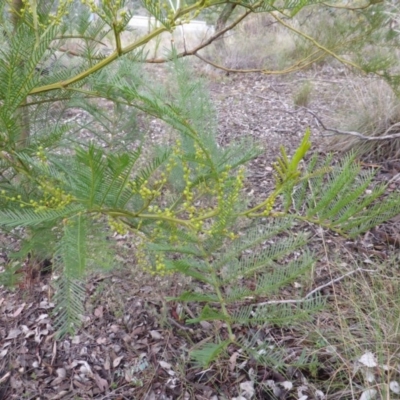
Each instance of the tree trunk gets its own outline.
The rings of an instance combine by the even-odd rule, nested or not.
[[[215,27],[215,32],[218,32],[224,29],[226,25],[228,20],[232,14],[237,4],[230,3],[226,3],[222,11],[217,20]],[[223,34],[216,42],[216,46],[218,51],[220,55],[224,56],[226,52],[226,46],[224,36]]]

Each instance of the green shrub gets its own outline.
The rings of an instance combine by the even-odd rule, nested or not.
[[[204,366],[220,355],[228,345],[251,346],[235,336],[233,324],[286,323],[296,317],[305,317],[321,306],[320,298],[300,299],[289,305],[247,301],[270,294],[297,278],[313,265],[313,255],[307,250],[289,260],[293,252],[306,247],[308,237],[290,235],[291,228],[295,221],[304,221],[353,237],[400,213],[400,199],[393,195],[380,200],[385,186],[373,186],[371,173],[361,173],[352,156],[332,167],[330,159],[318,161],[314,156],[304,171],[298,166],[311,146],[308,131],[292,158],[282,149],[275,166],[275,185],[268,196],[253,207],[248,207],[242,195],[246,163],[259,153],[257,147],[245,140],[223,148],[218,145],[215,113],[203,84],[178,57],[173,47],[167,57],[173,61],[170,72],[159,80],[143,71],[141,47],[185,17],[218,3],[197,3],[178,10],[159,8],[156,3],[145,1],[144,6],[164,24],[133,44],[123,47],[120,40],[130,16],[121,3],[108,1],[99,9],[92,3],[78,15],[76,23],[64,19],[69,2],[60,2],[57,16],[51,15],[51,2],[33,2],[19,14],[14,26],[4,23],[7,45],[0,52],[0,228],[12,235],[14,228],[23,228],[24,242],[19,256],[50,257],[59,278],[55,282],[55,320],[59,335],[70,333],[79,327],[84,313],[85,277],[95,268],[110,264],[112,246],[108,246],[104,232],[130,233],[134,238],[137,262],[153,274],[182,273],[204,284],[204,293],[187,292],[177,297],[181,301],[194,301],[203,304],[200,314],[189,322],[220,320],[225,324],[226,334],[196,351],[192,356]],[[135,122],[145,115],[161,120],[170,137],[150,149]],[[44,69],[68,37],[77,37],[84,42],[82,52],[74,57],[74,64],[63,63],[58,59],[45,74]],[[110,55],[98,47],[111,31],[115,37],[115,49]],[[246,288],[243,281],[250,275],[256,280],[253,288]],[[276,10],[272,4],[260,2],[257,7],[265,11]],[[293,1],[285,7],[296,11],[305,3]],[[98,20],[89,24],[89,10],[98,14]],[[70,119],[75,109],[82,115],[79,120]],[[86,128],[92,133],[88,139]]]

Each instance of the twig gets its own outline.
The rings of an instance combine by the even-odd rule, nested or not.
[[[8,372],[3,376],[0,379],[0,384],[4,384],[4,382],[6,382],[9,378],[11,376],[11,372],[10,371]]]
[[[231,24],[222,30],[218,32],[213,35],[208,39],[195,48],[191,50],[186,50],[186,45],[184,51],[176,55],[175,57],[180,58],[192,55],[196,55],[202,49],[206,47],[216,40],[220,38],[223,34],[231,30],[245,18],[251,13],[251,11],[247,11],[243,14]],[[157,59],[147,59],[145,63],[164,63],[172,60],[170,58],[161,58]]]
[[[283,111],[291,114],[296,113],[300,111],[305,111],[313,116],[325,131],[329,131],[334,132],[334,134],[328,135],[323,136],[332,136],[335,134],[353,136],[357,137],[365,141],[380,141],[385,140],[400,139],[400,133],[389,135],[387,134],[395,128],[400,127],[400,121],[392,125],[380,136],[367,136],[355,131],[345,131],[325,126],[321,119],[316,115],[316,113],[305,107],[302,107],[297,110],[293,111],[283,110]]]
[[[366,272],[373,273],[377,271],[373,270],[365,269],[361,268],[357,268],[357,269],[349,272],[341,276],[330,281],[329,282],[318,287],[309,292],[306,296],[301,299],[295,300],[273,300],[256,304],[256,306],[261,306],[273,304],[294,304],[304,302],[306,301],[312,296],[326,287],[330,286],[342,280],[346,277],[358,272]]]
[[[300,31],[287,23],[276,14],[274,12],[269,14],[284,26],[295,33],[311,42],[313,45],[325,53],[328,54],[340,62],[341,64],[349,66],[362,71],[361,67],[358,65],[341,57],[326,47],[322,45],[313,38],[305,33]]]
[[[300,70],[318,61],[322,56],[318,54],[319,50],[312,53],[308,56],[283,70],[268,70],[264,68],[244,69],[240,69],[230,68],[220,65],[209,60],[199,54],[199,51],[206,47],[215,41],[220,39],[224,33],[230,31],[253,11],[252,7],[243,14],[231,24],[222,30],[214,34],[208,39],[192,50],[183,49],[185,50],[173,57],[182,58],[188,56],[195,56],[205,63],[210,65],[217,69],[219,69],[229,73],[255,73],[257,72],[269,75],[279,75]],[[172,60],[170,58],[159,58],[157,59],[147,59],[145,63],[164,63]]]
[[[387,185],[389,185],[393,182],[397,181],[400,177],[400,173],[398,173],[392,177],[387,183]]]

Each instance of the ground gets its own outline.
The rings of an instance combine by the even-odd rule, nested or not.
[[[374,274],[382,273],[382,265],[400,249],[400,218],[375,229],[357,240],[349,241],[325,231],[302,225],[297,228],[311,232],[311,245],[319,262],[306,280],[280,293],[277,299],[290,299],[293,295],[306,294],[315,289],[328,299],[328,308],[318,313],[313,320],[300,326],[294,325],[282,329],[270,326],[257,329],[238,327],[236,332],[269,344],[285,354],[285,363],[281,368],[260,366],[252,358],[245,358],[239,349],[229,348],[226,358],[203,370],[189,362],[188,351],[217,334],[224,335],[224,326],[217,322],[187,325],[181,315],[191,316],[196,313],[196,305],[182,305],[165,301],[165,296],[174,296],[190,283],[181,277],[153,278],[135,267],[132,251],[124,237],[115,237],[119,250],[118,269],[93,276],[87,283],[87,312],[83,328],[74,336],[56,340],[51,314],[52,308],[50,277],[47,273],[29,278],[23,286],[11,291],[0,287],[0,399],[144,399],[148,400],[175,399],[341,399],[360,398],[362,389],[360,374],[349,372],[359,365],[351,358],[344,360],[340,351],[340,338],[332,339],[335,334],[344,335],[343,320],[354,318],[351,300],[346,291],[349,287],[368,282]],[[248,197],[263,197],[272,187],[272,165],[282,144],[292,155],[307,128],[311,127],[313,150],[325,155],[328,150],[324,133],[311,114],[294,106],[293,95],[304,81],[314,82],[314,90],[308,106],[323,119],[331,117],[340,100],[338,95],[348,79],[338,73],[333,77],[331,69],[318,68],[286,77],[273,77],[260,74],[236,75],[214,72],[209,80],[211,95],[218,112],[219,124],[219,138],[221,145],[244,135],[251,135],[264,149],[263,154],[251,163],[246,189]],[[395,160],[375,164],[371,167],[378,169],[377,180],[389,181],[400,172]],[[382,284],[393,285],[399,277],[396,268],[385,271],[381,278]],[[355,386],[345,383],[336,387],[333,383],[343,375],[354,377]],[[393,180],[387,191],[400,190],[399,181]],[[339,307],[345,316],[340,325],[335,312]],[[0,264],[7,260],[6,245],[0,259]],[[397,360],[397,346],[392,355]],[[297,366],[303,356],[303,367]],[[373,164],[363,161],[366,168]]]

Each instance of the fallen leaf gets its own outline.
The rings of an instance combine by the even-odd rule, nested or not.
[[[234,352],[230,358],[229,359],[229,368],[231,372],[233,372],[236,366],[236,364],[237,358],[239,354],[238,352]]]
[[[400,386],[398,382],[396,381],[391,381],[389,384],[390,390],[396,394],[399,394],[400,392]]]
[[[12,328],[9,332],[8,337],[7,335],[6,340],[9,339],[14,339],[18,337],[21,333],[21,332],[22,331],[17,328],[13,329]]]
[[[111,357],[107,356],[106,360],[103,365],[104,369],[108,371],[110,370],[110,358]]]
[[[38,322],[43,320],[47,318],[48,318],[48,314],[45,313],[40,315],[39,316],[36,320]]]
[[[377,390],[375,389],[366,389],[362,394],[359,400],[372,400],[376,398],[377,394]]]
[[[58,377],[63,378],[65,378],[67,374],[65,369],[63,368],[58,368],[56,371]]]
[[[370,367],[372,368],[377,366],[378,365],[376,361],[375,357],[371,352],[367,352],[361,356],[358,361],[362,364],[368,367]]]
[[[94,311],[94,315],[98,318],[102,318],[103,316],[103,306],[101,306],[97,307]]]
[[[158,340],[162,339],[162,336],[158,331],[152,330],[150,332],[151,337],[154,339]]]
[[[113,368],[114,368],[118,367],[120,363],[124,356],[122,356],[115,358],[113,361]]]
[[[24,308],[26,304],[27,303],[23,303],[12,315],[13,318],[16,318],[19,314],[20,316],[20,314]]]
[[[82,360],[78,360],[78,363],[81,364],[80,371],[82,373],[85,375],[92,376],[93,374],[91,368],[87,362],[87,361]]]
[[[5,357],[7,355],[8,351],[8,349],[5,349],[1,351],[0,354],[0,359]]]
[[[72,344],[80,344],[80,337],[81,336],[77,335],[73,337],[72,340]]]
[[[293,383],[289,381],[283,381],[285,382],[280,382],[280,384],[283,388],[287,390],[291,390],[293,387]]]
[[[94,374],[94,379],[97,385],[102,392],[104,392],[107,388],[108,390],[108,384],[107,380],[106,380],[102,378],[97,374]]]
[[[159,361],[159,365],[164,369],[169,370],[173,369],[172,368],[171,364],[168,363],[164,361]]]
[[[240,384],[240,388],[244,393],[244,394],[248,396],[248,398],[252,398],[253,397],[255,392],[254,387],[254,382],[252,381],[246,381],[241,383]]]
[[[364,378],[367,382],[372,383],[375,381],[375,375],[373,371],[369,370],[363,369],[364,370],[363,372]]]
[[[52,397],[51,396],[51,400],[57,400],[61,399],[65,396],[71,392],[64,390]]]

